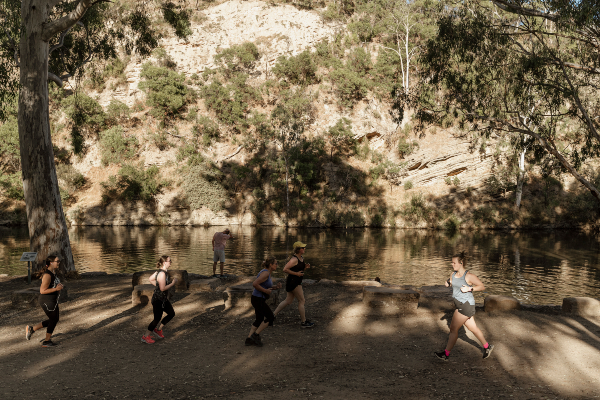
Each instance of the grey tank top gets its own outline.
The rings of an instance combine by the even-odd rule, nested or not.
[[[460,288],[464,285],[471,287],[466,281],[466,276],[469,271],[465,271],[464,275],[461,277],[456,277],[456,271],[452,275],[452,280],[453,298],[454,298],[462,303],[468,303],[475,306],[475,301],[472,292],[463,293]]]

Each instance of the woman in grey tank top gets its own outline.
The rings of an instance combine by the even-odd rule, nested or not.
[[[488,358],[490,356],[494,346],[486,341],[481,331],[477,326],[474,319],[475,311],[475,303],[473,291],[482,291],[486,289],[481,281],[473,274],[466,270],[466,256],[464,251],[452,257],[452,266],[454,271],[451,276],[445,283],[446,288],[452,286],[454,302],[457,308],[453,315],[450,327],[450,332],[446,348],[442,351],[433,353],[439,358],[445,361],[449,359],[450,352],[457,342],[459,330],[463,325],[471,331],[483,345],[483,359]]]

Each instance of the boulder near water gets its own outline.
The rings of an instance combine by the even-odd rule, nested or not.
[[[484,303],[484,308],[485,312],[498,312],[516,310],[520,310],[521,306],[520,302],[514,297],[495,295],[490,295],[485,298]]]
[[[584,297],[571,297],[569,298],[563,298],[562,311],[565,315],[566,314],[576,315],[586,317],[600,317],[600,300],[594,298]]]

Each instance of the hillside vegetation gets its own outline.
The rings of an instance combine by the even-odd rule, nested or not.
[[[267,224],[332,227],[426,227],[442,229],[520,227],[570,227],[596,224],[597,205],[593,197],[568,175],[533,156],[528,158],[522,204],[514,208],[514,192],[519,172],[517,154],[507,142],[491,137],[484,144],[468,141],[466,128],[450,117],[420,127],[400,99],[416,87],[419,50],[436,32],[437,6],[426,1],[295,1],[270,2],[199,2],[195,8],[178,8],[154,14],[155,26],[164,33],[160,45],[149,58],[131,57],[124,52],[105,63],[91,65],[83,76],[73,79],[62,89],[50,84],[51,128],[62,200],[68,220],[73,224]],[[0,219],[5,223],[25,222],[15,109],[0,127]],[[598,187],[600,183],[593,159],[580,168]],[[278,16],[295,12],[299,27],[290,22],[272,27]],[[250,21],[262,30],[280,29],[270,36],[250,35]],[[228,45],[205,38],[227,36]],[[114,7],[127,7],[129,3],[120,1]]]

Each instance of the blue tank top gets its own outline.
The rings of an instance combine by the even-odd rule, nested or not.
[[[468,303],[472,305],[475,305],[474,297],[472,292],[463,293],[460,288],[464,285],[471,287],[466,281],[466,276],[469,271],[465,271],[464,275],[461,277],[456,277],[456,271],[452,275],[452,280],[453,298],[454,298],[462,303]]]
[[[265,289],[269,289],[273,286],[271,276],[269,273],[268,279],[260,284],[261,287]],[[252,296],[260,297],[261,298],[265,298],[265,294],[263,292],[259,291],[255,288],[252,293]],[[262,269],[259,273],[256,278],[258,278],[263,271],[268,271],[268,269]]]

